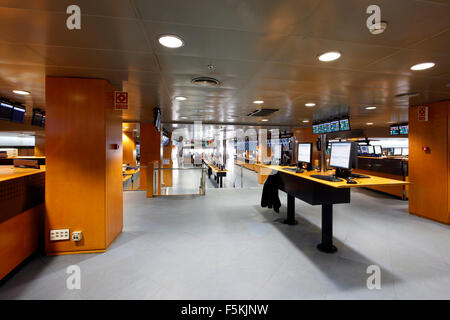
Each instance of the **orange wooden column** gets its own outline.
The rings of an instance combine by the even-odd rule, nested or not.
[[[45,229],[45,248],[47,254],[99,252],[105,251],[122,230],[123,222],[122,157],[122,113],[113,109],[113,91],[116,89],[105,80],[94,79],[47,77],[46,82],[46,210]],[[58,241],[49,241],[50,229],[66,229],[83,232],[83,240],[78,242],[70,240]]]
[[[450,101],[428,104],[429,110],[429,117],[428,121],[418,121],[418,107],[410,107],[409,112],[409,180],[411,184],[409,188],[409,213],[427,218],[447,224],[450,224],[450,198],[449,194],[450,190],[449,186],[450,176],[449,147],[450,129],[449,125],[450,115]],[[424,151],[422,147],[429,147],[429,152]]]
[[[123,132],[122,136],[123,148],[123,162],[124,164],[128,164],[131,166],[136,166],[136,144],[132,132]]]
[[[148,166],[150,162],[158,161],[159,163],[161,160],[161,134],[152,123],[140,123],[140,162],[142,166]],[[140,173],[140,180],[141,184],[140,186],[142,190],[146,190],[147,186],[147,174],[152,174],[154,168],[142,167]]]
[[[169,143],[167,146],[163,146],[162,163],[163,168],[173,168],[172,151],[172,141],[171,137],[172,135],[173,134],[169,133]],[[163,173],[163,180],[165,187],[169,187],[173,185],[173,171],[171,170],[164,170]]]

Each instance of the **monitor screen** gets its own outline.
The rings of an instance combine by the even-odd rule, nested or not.
[[[350,159],[351,155],[352,143],[350,142],[346,142],[342,143],[332,143],[331,146],[331,152],[329,164],[332,167],[347,169],[350,169]]]
[[[162,143],[163,147],[165,147],[169,145],[170,139],[169,137],[163,134],[162,137]]]
[[[393,135],[399,135],[399,127],[397,126],[391,126],[390,129],[390,134]]]
[[[402,148],[402,156],[408,156],[409,154],[409,148]]]
[[[368,148],[368,146],[366,145],[360,145],[360,152],[363,154],[367,154],[369,153]]]
[[[44,117],[41,113],[35,112],[34,112],[32,117],[32,121],[31,124],[35,126],[43,126],[43,121]]]
[[[320,133],[319,130],[319,125],[313,125],[313,133],[315,134],[319,134]]]
[[[339,121],[334,121],[330,123],[330,131],[333,132],[339,132],[340,128],[339,123]]]
[[[20,123],[24,123],[25,115],[26,110],[24,109],[26,108],[22,107],[15,106],[14,109],[13,114],[12,121]]]
[[[308,165],[311,161],[311,154],[312,144],[308,143],[299,143],[298,146],[298,162],[308,163]]]
[[[394,156],[401,156],[402,154],[402,148],[394,148]]]
[[[350,126],[349,119],[342,119],[344,120],[340,120],[340,131],[348,131],[350,130]]]
[[[12,120],[13,112],[13,106],[9,104],[5,103],[0,103],[0,119],[7,120]]]
[[[380,145],[376,145],[375,147],[374,145],[374,154],[381,155],[382,153],[382,147]]]
[[[403,125],[399,126],[399,134],[402,135],[407,135],[409,132],[409,126],[407,125]]]
[[[375,153],[374,148],[375,147],[370,145],[366,147],[368,147],[368,153],[370,154],[374,154]]]
[[[331,132],[331,130],[330,123],[324,123],[323,126],[323,133],[327,133]]]

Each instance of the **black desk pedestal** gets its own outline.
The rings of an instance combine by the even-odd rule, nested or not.
[[[295,198],[302,200],[311,205],[322,205],[322,242],[317,246],[318,250],[328,253],[333,253],[338,250],[333,244],[333,204],[337,204],[350,203],[350,188],[335,188],[322,183],[318,182],[299,176],[278,171],[279,179],[279,189],[287,193],[287,201],[288,203],[286,224],[291,225],[296,225],[295,214]]]
[[[333,230],[332,232],[333,226],[333,208],[331,204],[329,205],[322,205],[322,243],[318,244],[317,247],[318,250],[327,253],[333,253],[337,252],[337,248],[333,244]]]

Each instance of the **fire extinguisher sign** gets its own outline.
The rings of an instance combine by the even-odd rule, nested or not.
[[[128,108],[128,92],[124,92],[116,91],[114,93],[114,106],[116,110],[127,110]]]

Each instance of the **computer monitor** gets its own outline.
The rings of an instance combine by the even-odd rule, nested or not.
[[[324,123],[323,126],[323,133],[330,133],[331,131],[330,123]]]
[[[400,125],[399,128],[399,134],[402,135],[408,135],[409,133],[409,125],[405,124],[407,125]]]
[[[297,159],[299,168],[303,167],[303,164],[307,164],[307,170],[310,170],[312,166],[312,143],[300,143],[298,144],[297,153]]]
[[[319,134],[320,133],[319,130],[319,125],[313,125],[313,133],[315,134]]]
[[[402,156],[408,156],[409,154],[409,148],[402,148]]]
[[[351,161],[352,146],[352,142],[341,142],[337,143],[331,143],[331,152],[330,156],[329,165],[331,167],[342,169],[350,170],[352,165]]]
[[[375,146],[370,145],[366,147],[368,147],[368,154],[375,154],[374,147]]]
[[[382,153],[382,146],[380,145],[375,145],[374,148],[374,154],[379,155],[383,154]]]
[[[349,119],[343,119],[341,120],[340,121],[340,131],[349,131],[350,129],[350,124]]]
[[[340,128],[339,121],[332,121],[330,124],[330,131],[333,132],[339,132],[340,130]]]
[[[394,156],[401,156],[402,154],[402,148],[394,148]]]
[[[366,145],[361,145],[359,146],[361,154],[367,154],[369,153],[368,148],[368,146]]]
[[[390,129],[390,134],[393,135],[399,135],[399,127],[397,126],[391,126]]]

